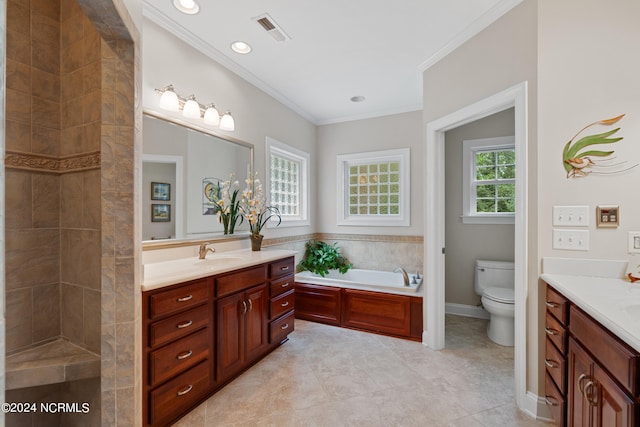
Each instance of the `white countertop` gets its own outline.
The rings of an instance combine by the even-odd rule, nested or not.
[[[632,283],[628,279],[619,278],[584,276],[569,274],[560,274],[546,273],[541,275],[541,279],[553,287],[626,343],[640,353],[640,284]]]
[[[287,257],[293,256],[298,252],[289,250],[270,250],[252,251],[248,249],[208,254],[205,260],[200,260],[196,257],[179,259],[154,263],[144,264],[144,279],[141,287],[143,291],[148,291],[171,285],[227,272],[268,262]]]

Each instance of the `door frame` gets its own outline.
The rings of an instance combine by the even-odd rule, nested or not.
[[[425,314],[425,329],[423,333],[423,343],[432,349],[437,350],[444,348],[445,340],[445,193],[445,132],[512,107],[515,111],[515,150],[517,162],[516,177],[515,248],[514,254],[515,296],[515,330],[514,363],[515,394],[517,406],[523,410],[527,404],[526,379],[527,289],[527,244],[528,240],[527,195],[527,165],[528,129],[527,82],[525,81],[426,124],[425,169],[425,226],[424,261],[426,292],[424,302]]]

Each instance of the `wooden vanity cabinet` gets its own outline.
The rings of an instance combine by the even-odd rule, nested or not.
[[[569,314],[569,302],[566,298],[549,286],[547,286],[545,302],[546,310],[544,331],[546,336],[545,343],[545,400],[551,411],[557,426],[561,427],[565,426],[567,401],[567,375],[566,377],[568,328]]]
[[[206,396],[214,386],[213,363],[213,330],[211,322],[212,302],[212,279],[205,278],[153,291],[145,292],[142,299],[143,311],[143,383],[145,423],[149,425],[166,425]]]
[[[640,422],[640,354],[627,345],[574,304],[567,300],[566,321],[568,328],[568,336],[566,344],[567,354],[566,365],[560,364],[556,370],[548,365],[554,365],[558,354],[546,348],[545,363],[547,367],[546,398],[558,426],[636,427]],[[561,393],[562,386],[557,384],[559,378],[566,378],[566,393]],[[547,346],[552,345],[551,350],[557,350],[549,338]],[[564,408],[565,399],[567,409],[565,414],[558,408]],[[552,322],[546,326],[558,326]],[[550,293],[560,295],[552,289]],[[547,299],[550,295],[548,286]],[[550,333],[545,328],[548,338]]]
[[[165,426],[171,424],[284,341],[294,326],[294,265],[293,256],[271,262],[201,279],[144,292],[142,297],[143,321],[143,420],[144,426]]]

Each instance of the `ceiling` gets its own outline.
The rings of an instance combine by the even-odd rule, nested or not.
[[[422,72],[515,6],[522,0],[401,0],[396,2],[377,0],[325,0],[321,1],[249,0],[222,2],[211,0],[197,0],[201,10],[195,15],[183,14],[174,7],[172,0],[144,0],[143,13],[148,18],[264,91],[315,124],[319,125],[418,110],[422,109]],[[254,18],[267,14],[291,39],[277,42]],[[230,49],[230,44],[238,39],[252,45],[253,51],[246,55],[238,55]],[[365,96],[363,102],[351,102],[353,96]]]

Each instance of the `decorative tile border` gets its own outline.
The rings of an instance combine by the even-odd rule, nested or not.
[[[312,240],[313,239],[326,241],[329,240],[354,241],[386,242],[395,243],[423,243],[424,239],[423,236],[402,236],[382,235],[360,234],[345,234],[323,233],[313,233],[309,234],[292,236],[277,238],[267,239],[263,242],[263,246],[273,246],[302,241]]]
[[[60,174],[100,168],[101,158],[101,153],[99,151],[64,157],[59,157],[13,151],[7,149],[5,157],[5,167],[11,169],[15,169],[35,171],[49,173],[56,173]]]

